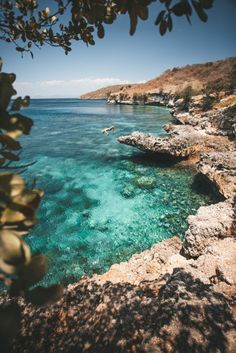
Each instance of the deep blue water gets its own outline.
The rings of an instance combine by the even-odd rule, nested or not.
[[[29,183],[36,177],[37,186],[46,192],[38,213],[40,221],[31,234],[27,238],[34,251],[39,251],[49,256],[50,268],[44,283],[60,282],[69,284],[85,274],[100,273],[105,271],[114,263],[126,260],[133,254],[148,248],[154,243],[175,235],[183,236],[187,226],[186,219],[189,214],[193,214],[200,205],[208,204],[212,201],[211,196],[201,195],[192,190],[193,171],[161,164],[135,149],[118,143],[116,138],[122,134],[127,134],[139,130],[157,135],[165,135],[162,125],[169,122],[171,117],[167,109],[158,107],[126,106],[107,105],[104,101],[62,100],[32,100],[30,107],[23,112],[34,119],[34,127],[30,136],[22,137],[22,143],[24,148],[23,161],[37,161],[24,174]],[[106,136],[101,133],[102,128],[116,125],[116,131]]]

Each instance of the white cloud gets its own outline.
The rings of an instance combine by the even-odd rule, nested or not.
[[[131,82],[117,78],[107,77],[109,78],[84,78],[72,80],[46,80],[31,82],[16,82],[14,85],[17,91],[17,94],[22,96],[29,95],[33,98],[40,98],[67,97],[76,98],[85,93],[104,87],[112,85],[121,84],[126,84]]]

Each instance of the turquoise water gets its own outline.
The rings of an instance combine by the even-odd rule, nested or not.
[[[126,260],[133,254],[148,248],[154,243],[175,235],[183,236],[187,226],[186,221],[187,215],[195,213],[198,206],[212,203],[211,196],[197,194],[191,187],[193,174],[191,170],[158,163],[158,161],[135,149],[118,143],[116,138],[122,134],[127,134],[139,130],[157,135],[165,135],[162,125],[169,122],[171,118],[168,110],[160,107],[118,106],[106,105],[105,101],[66,100],[33,100],[30,107],[24,113],[33,118],[35,124],[31,135],[23,138],[22,143],[24,147],[23,161],[37,161],[24,174],[29,183],[35,177],[37,186],[46,192],[39,211],[39,223],[27,238],[34,251],[39,251],[48,256],[50,265],[48,274],[44,281],[48,284],[54,282],[71,283],[83,275],[104,272],[114,263]],[[101,129],[115,124],[117,130],[107,136],[100,133]]]

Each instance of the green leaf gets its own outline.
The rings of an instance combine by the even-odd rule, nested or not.
[[[163,19],[166,12],[165,10],[164,10],[160,12],[156,19],[155,24],[155,25],[159,25],[162,20]]]
[[[21,313],[20,307],[15,302],[0,308],[0,331],[1,353],[5,353],[9,352],[13,339],[16,337],[20,329]]]
[[[60,300],[63,294],[63,287],[60,285],[52,285],[52,286],[45,288],[40,286],[26,292],[26,301],[30,302],[35,305],[42,306],[44,306],[52,304]]]
[[[192,0],[193,5],[195,10],[196,11],[198,16],[198,17],[202,20],[200,21],[207,22],[208,18],[207,14],[206,14],[198,1],[194,0]]]
[[[205,9],[209,9],[212,8],[214,1],[215,0],[200,0],[200,2],[201,6]]]
[[[29,118],[22,115],[18,113],[10,115],[8,113],[3,120],[0,120],[0,128],[1,128],[9,132],[8,135],[9,135],[14,138],[20,136],[21,134],[25,134],[27,135],[30,133],[33,123],[32,119]]]
[[[21,211],[25,214],[28,214],[28,208],[30,212],[31,210],[30,214],[32,214],[32,212],[36,211],[42,198],[43,194],[42,190],[36,189],[32,190],[24,190],[24,192],[20,195],[14,198],[14,202],[18,205],[20,206],[22,205],[24,209],[24,210]]]
[[[133,10],[129,13],[130,19],[130,35],[133,35],[135,33],[137,25],[137,15],[134,9],[131,9]]]
[[[141,18],[139,19],[146,20],[148,19],[149,12],[148,9],[148,7],[144,6],[138,6],[137,9],[137,15]]]
[[[24,181],[23,181],[22,177],[16,174],[10,173],[1,173],[0,176],[0,191],[7,194],[11,197],[15,197],[22,193],[25,187]]]
[[[30,96],[25,96],[22,100],[22,107],[24,107],[24,108],[29,106],[30,104]]]
[[[9,104],[11,97],[16,94],[16,92],[13,87],[12,84],[13,83],[15,79],[15,75],[13,74],[0,73],[0,109],[1,111],[5,111],[7,108]],[[2,115],[1,118],[2,120]]]
[[[23,98],[19,97],[15,99],[11,107],[11,110],[14,111],[19,111],[21,107],[22,103],[22,99]]]
[[[0,143],[4,146],[5,146],[10,150],[17,150],[21,149],[21,147],[20,143],[6,134],[0,134]]]
[[[167,22],[164,20],[162,20],[160,24],[159,30],[162,37],[166,32],[167,28]]]
[[[0,267],[2,271],[9,274],[13,274],[18,271],[18,267],[24,265],[29,261],[30,257],[30,250],[27,244],[15,234],[15,232],[8,230],[2,230],[0,233]]]
[[[3,211],[2,212],[0,219],[1,223],[4,224],[16,223],[24,221],[26,218],[24,214],[19,210],[10,208],[11,207],[5,207]]]
[[[26,50],[22,47],[16,47],[16,51],[20,52],[24,52]]]
[[[171,11],[177,16],[181,16],[185,14],[185,8],[183,3],[181,2],[176,4],[171,8]]]
[[[95,42],[93,38],[92,37],[89,41],[90,46],[91,45],[95,45]]]
[[[19,156],[16,155],[8,151],[0,151],[0,154],[6,159],[12,161],[18,161],[20,160]]]
[[[45,275],[47,271],[47,261],[46,257],[45,257],[40,254],[36,255],[34,255],[31,259],[31,260],[27,265],[23,267],[19,275],[22,285],[24,288],[28,288],[40,281]]]
[[[97,28],[97,33],[98,37],[102,39],[103,37],[104,39],[105,32],[104,28],[102,24],[99,24]]]

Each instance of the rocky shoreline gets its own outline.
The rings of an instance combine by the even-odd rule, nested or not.
[[[11,353],[85,352],[95,353],[136,352],[164,353],[217,352],[232,353],[236,351],[236,238],[236,151],[235,147],[236,127],[236,99],[233,104],[205,112],[200,111],[198,97],[193,102],[188,112],[184,112],[181,108],[182,101],[177,101],[171,111],[176,123],[165,127],[170,137],[159,138],[139,132],[119,137],[119,142],[136,147],[148,153],[153,153],[158,157],[171,158],[177,161],[193,161],[199,174],[215,190],[221,195],[222,201],[216,204],[199,208],[196,214],[188,217],[189,227],[182,242],[177,236],[154,245],[150,249],[135,255],[127,262],[113,265],[107,273],[82,279],[76,283],[67,287],[61,301],[48,308],[36,308],[26,304],[20,299],[23,316],[20,335],[15,342]],[[2,297],[1,301],[8,299]]]

